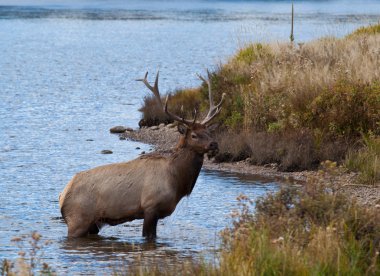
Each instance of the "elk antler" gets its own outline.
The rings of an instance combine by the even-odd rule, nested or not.
[[[224,100],[226,94],[224,93],[223,92],[222,97],[219,103],[215,106],[213,100],[213,95],[212,97],[210,78],[211,80],[211,75],[209,71],[207,70],[208,79],[207,80],[200,75],[198,73],[197,75],[200,79],[206,83],[208,87],[209,97],[209,103],[210,107],[206,117],[205,118],[201,123],[203,125],[205,125],[211,121],[214,117],[220,113],[221,109],[221,105],[223,104]]]
[[[135,81],[140,81],[144,83],[148,89],[152,91],[160,107],[172,120],[177,121],[186,125],[190,126],[194,124],[196,120],[196,114],[195,112],[195,117],[193,121],[182,118],[168,111],[167,105],[168,103],[169,95],[166,96],[165,105],[162,104],[162,102],[158,87],[158,84],[159,72],[158,70],[155,81],[154,86],[151,86],[147,80],[148,72],[146,72],[144,79],[138,79]]]

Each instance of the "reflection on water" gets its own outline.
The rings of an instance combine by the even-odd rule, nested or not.
[[[171,249],[171,243],[139,241],[141,242],[129,242],[123,241],[113,238],[93,237],[74,240],[66,239],[60,242],[62,252],[65,252],[66,263],[76,262],[76,267],[68,270],[72,273],[81,273],[86,274],[90,271],[99,271],[99,269],[105,269],[102,271],[115,271],[122,272],[132,265],[135,267],[151,265],[155,265],[165,267],[181,263],[187,260],[193,260],[198,258],[195,252],[182,252]],[[90,270],[86,267],[90,263],[96,263],[95,268]]]
[[[139,241],[132,242],[128,241],[122,241],[116,238],[96,236],[94,237],[76,239],[71,239],[65,238],[60,242],[61,246],[60,248],[68,254],[74,259],[83,254],[85,258],[89,256],[93,259],[94,258],[99,262],[107,262],[114,261],[118,262],[122,260],[125,263],[132,263],[138,261],[142,264],[148,264],[154,259],[159,259],[165,257],[164,262],[174,261],[179,258],[186,258],[186,253],[181,256],[180,252],[171,249],[172,244],[156,241],[152,242],[148,242],[142,239]],[[143,251],[144,259],[141,259],[142,253]],[[187,255],[189,258],[191,255]]]

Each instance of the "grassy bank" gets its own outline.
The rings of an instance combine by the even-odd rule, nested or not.
[[[332,160],[343,164],[349,152],[350,159],[356,154],[361,154],[366,145],[365,137],[370,137],[372,143],[379,145],[380,125],[380,40],[379,25],[360,29],[342,39],[329,37],[302,44],[285,43],[263,44],[258,43],[249,45],[237,52],[227,63],[220,66],[212,73],[211,84],[217,102],[223,93],[227,94],[226,101],[219,119],[222,129],[218,137],[221,151],[217,158],[218,161],[235,161],[248,158],[254,164],[277,163],[282,170],[292,170],[315,169],[323,160]],[[190,117],[195,105],[202,113],[208,109],[207,87],[204,83],[196,89],[178,91],[174,94],[169,104],[170,109],[180,112],[182,104],[184,115]],[[148,125],[165,121],[165,117],[159,110],[155,110],[153,98],[147,98],[142,108],[143,118]],[[373,177],[367,177],[372,184],[379,180],[379,166],[378,161],[371,173]],[[351,169],[358,170],[362,166],[350,166]]]
[[[191,262],[170,267],[153,267],[132,269],[126,274],[139,275],[289,275],[379,275],[380,271],[380,213],[376,210],[366,208],[357,204],[340,193],[336,191],[332,183],[321,182],[317,178],[309,181],[302,189],[288,186],[275,193],[260,199],[256,202],[255,212],[251,201],[246,196],[240,196],[240,210],[234,214],[234,225],[222,232],[223,242],[220,254],[215,263],[210,264],[206,262],[201,263]],[[330,162],[326,165],[332,169],[335,165]]]

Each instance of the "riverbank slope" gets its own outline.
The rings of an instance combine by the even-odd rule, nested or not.
[[[252,165],[249,160],[245,160],[234,162],[228,162],[218,163],[213,159],[204,158],[205,160],[203,168],[213,170],[237,173],[254,175],[278,180],[283,183],[290,182],[304,183],[309,179],[318,179],[322,182],[332,182],[340,189],[356,200],[362,205],[380,208],[380,186],[364,185],[359,183],[357,178],[358,174],[353,172],[349,172],[342,168],[333,168],[332,170],[316,171],[309,170],[305,171],[287,172],[279,171],[275,164],[270,164],[266,166],[262,166]],[[142,142],[153,145],[156,151],[168,151],[174,148],[179,138],[179,134],[175,125],[162,125],[147,128],[146,127],[132,131],[127,131],[121,134],[122,139],[128,139]]]

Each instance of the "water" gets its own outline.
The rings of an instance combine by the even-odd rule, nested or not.
[[[242,192],[253,199],[277,188],[277,183],[269,180],[252,179],[232,174],[225,174],[203,170],[191,196],[181,201],[173,215],[159,223],[158,232],[159,238],[155,244],[146,244],[141,237],[141,221],[103,229],[100,238],[71,241],[66,239],[66,225],[59,219],[58,194],[76,172],[104,164],[134,159],[141,151],[149,151],[151,147],[140,143],[121,141],[114,135],[109,134],[108,129],[115,125],[136,126],[140,116],[137,110],[148,91],[134,79],[143,77],[145,71],[161,71],[160,88],[163,93],[181,87],[192,87],[200,84],[195,75],[224,61],[247,41],[271,41],[289,39],[289,1],[254,2],[232,1],[40,1],[0,1],[0,219],[0,258],[16,258],[18,249],[10,238],[36,230],[52,243],[45,248],[45,259],[60,273],[83,274],[104,274],[121,265],[130,265],[137,259],[147,263],[161,263],[166,255],[165,262],[180,262],[188,258],[203,256],[212,260],[219,242],[219,231],[231,223],[229,215],[237,205],[236,197]],[[295,5],[296,14],[295,37],[297,41],[305,41],[325,35],[343,36],[359,26],[377,22],[380,17],[380,1],[337,1],[297,1]],[[110,149],[115,153],[111,155],[99,154],[102,149]]]

